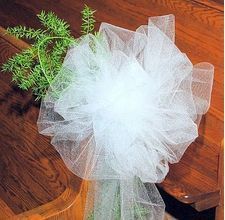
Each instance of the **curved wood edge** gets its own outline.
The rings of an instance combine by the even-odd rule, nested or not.
[[[74,176],[71,176],[71,180],[69,185],[65,190],[59,197],[52,201],[43,205],[23,213],[11,218],[8,219],[13,220],[29,220],[58,219],[62,220],[75,219],[77,220],[82,219],[85,202],[88,183],[87,181],[81,180],[79,181],[78,177]]]
[[[216,220],[223,220],[224,218],[224,141],[223,139],[221,146],[221,150],[219,158],[219,164],[218,181],[218,186],[220,190],[220,201],[218,207],[216,209]]]
[[[176,197],[177,200],[183,203],[188,204],[192,204],[197,203],[202,201],[206,198],[207,200],[211,200],[215,201],[219,200],[219,193],[220,193],[219,189],[215,189],[215,191],[207,193],[203,195],[199,195],[193,196],[186,195],[178,197]],[[215,202],[214,205],[215,207]],[[217,203],[218,205],[218,202]],[[194,205],[193,206],[194,208]]]
[[[0,37],[2,38],[15,47],[20,50],[26,49],[30,47],[31,46],[27,43],[7,33],[6,29],[4,29],[4,28],[0,26]]]

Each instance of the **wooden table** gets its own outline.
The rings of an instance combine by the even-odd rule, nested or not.
[[[159,185],[162,189],[181,202],[190,204],[200,211],[218,205],[220,197],[218,183],[219,157],[221,150],[221,142],[223,138],[223,9],[221,1],[199,0],[192,1],[176,0],[127,1],[115,0],[90,0],[84,2],[96,10],[97,27],[103,21],[133,30],[142,24],[146,24],[148,17],[172,13],[176,15],[176,43],[181,50],[186,53],[193,63],[204,61],[211,62],[215,67],[215,76],[210,110],[203,118],[200,128],[200,137],[189,148],[180,162],[170,166],[170,171],[164,182]],[[1,106],[0,121],[1,130],[0,135],[1,144],[0,167],[0,211],[4,206],[5,216],[12,216],[38,207],[60,197],[63,192],[78,196],[81,188],[81,180],[70,173],[63,163],[59,156],[49,143],[49,139],[38,134],[36,124],[39,106],[34,101],[29,92],[22,92],[10,82],[12,76],[5,74],[0,77],[0,102]],[[83,6],[84,1],[62,0],[45,0],[41,1],[29,0],[1,0],[0,5],[0,23],[3,27],[12,26],[20,24],[35,27],[41,26],[34,15],[42,10],[52,10],[71,25],[72,34],[78,37],[81,23],[80,12]],[[27,46],[23,43],[13,41],[5,36],[0,38],[0,64],[20,49]],[[59,201],[65,201],[64,196],[62,200]]]

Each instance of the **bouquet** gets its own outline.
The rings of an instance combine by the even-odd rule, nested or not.
[[[142,25],[136,31],[132,31],[106,23],[102,23],[98,32],[93,34],[84,30],[84,35],[75,40],[68,36],[62,38],[67,49],[65,58],[59,62],[55,72],[44,68],[39,53],[40,68],[48,88],[35,90],[40,92],[42,100],[39,117],[37,122],[40,133],[52,137],[52,144],[60,154],[68,168],[76,175],[91,182],[85,209],[85,219],[94,220],[130,220],[141,219],[162,220],[164,215],[164,203],[154,184],[163,181],[169,170],[168,163],[174,163],[178,162],[187,148],[198,136],[198,125],[202,115],[206,113],[209,107],[213,80],[213,66],[205,62],[193,65],[186,55],[179,50],[174,43],[175,35],[175,19],[173,15],[150,17],[147,25]],[[41,41],[39,48],[45,47],[45,42]],[[49,37],[51,41],[57,39]],[[46,70],[49,74],[47,78]]]

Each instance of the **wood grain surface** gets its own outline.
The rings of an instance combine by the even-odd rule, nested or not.
[[[30,92],[23,92],[11,83],[11,74],[5,74],[0,76],[0,105],[1,109],[0,114],[0,126],[1,130],[0,135],[1,144],[0,147],[1,151],[0,158],[0,219],[4,220],[28,210],[32,210],[57,198],[63,193],[67,196],[66,190],[73,190],[73,200],[78,195],[82,181],[67,169],[57,152],[50,144],[50,139],[38,134],[36,123],[39,110],[39,103],[36,103]],[[0,34],[0,64],[15,53],[19,51],[19,48],[26,48],[28,44],[14,39],[8,36]],[[60,208],[64,207],[67,203],[65,203],[62,207],[62,203]],[[3,29],[1,27],[0,32],[2,33]],[[71,182],[73,183],[71,187]]]
[[[40,1],[30,0],[0,0],[0,25],[4,27],[19,25],[25,25],[33,27],[40,27],[35,15],[42,10],[53,11],[70,24],[73,36],[80,37],[81,12],[84,2],[96,10],[97,29],[102,21],[133,30],[139,26],[147,23],[148,17],[174,13],[176,20],[176,43],[182,52],[186,53],[194,64],[203,61],[211,62],[215,67],[215,73],[211,105],[208,113],[203,117],[200,127],[200,137],[188,149],[179,163],[170,166],[170,171],[164,182],[159,185],[168,193],[182,202],[191,204],[199,211],[218,205],[219,200],[218,173],[218,161],[223,133],[223,27],[223,6],[220,1],[186,0],[109,0],[82,1],[68,0],[44,0]],[[22,92],[10,82],[10,75],[5,75],[0,78],[1,129],[0,134],[1,145],[0,166],[0,205],[6,203],[16,214],[28,210],[45,203],[60,195],[65,188],[70,174],[57,154],[50,145],[48,139],[37,134],[36,122],[38,111],[38,106],[33,100],[29,92]],[[0,39],[0,62],[4,62],[7,58],[17,51],[17,46],[13,46],[5,40]]]

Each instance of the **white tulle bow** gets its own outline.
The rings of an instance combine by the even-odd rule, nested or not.
[[[86,219],[105,220],[162,219],[164,207],[163,202],[153,183],[163,181],[169,169],[168,163],[178,162],[188,146],[198,135],[198,123],[201,115],[207,112],[209,106],[213,79],[213,66],[208,63],[200,63],[193,66],[187,56],[178,49],[174,43],[174,15],[163,16],[150,18],[147,26],[140,26],[135,32],[102,22],[99,32],[101,37],[96,37],[90,34],[79,39],[78,43],[69,50],[64,61],[62,69],[55,79],[42,102],[38,123],[39,129],[42,134],[51,135],[53,144],[70,170],[81,178],[94,181],[89,194],[86,209]]]

